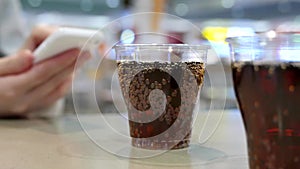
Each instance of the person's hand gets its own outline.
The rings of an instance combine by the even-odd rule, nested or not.
[[[34,65],[33,64],[34,57],[32,54],[33,50],[49,36],[56,28],[43,26],[34,29],[22,48],[17,53],[12,56],[5,57],[4,59],[0,59],[0,116],[13,115],[26,115],[27,112],[34,111],[40,109],[46,108],[51,105],[66,94],[71,84],[73,71],[80,51],[79,49],[72,49],[62,53],[57,56]],[[85,53],[81,58],[81,62],[89,58],[89,54]]]

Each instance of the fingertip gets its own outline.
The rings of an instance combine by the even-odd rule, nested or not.
[[[34,57],[31,51],[27,49],[22,49],[24,50],[20,50],[17,54],[17,58],[15,60],[15,65],[19,71],[25,71],[31,67],[33,65]]]
[[[32,50],[27,49],[23,49],[21,50],[20,50],[18,54],[23,57],[33,57],[33,55],[31,51]]]
[[[25,50],[21,50],[19,54],[21,58],[22,56],[22,59],[23,57],[22,62],[21,64],[25,67],[31,66],[33,64],[34,58],[32,51],[31,51],[27,49],[23,49]]]
[[[21,73],[28,70],[31,66],[32,66],[34,57],[33,56],[31,51],[27,50],[21,50],[16,53],[3,59],[1,59],[1,62],[0,67],[1,67],[0,71],[0,75],[9,75]]]

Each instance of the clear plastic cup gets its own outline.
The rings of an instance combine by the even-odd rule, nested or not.
[[[118,69],[118,75],[121,89],[128,112],[128,116],[130,132],[132,139],[132,145],[136,147],[155,150],[170,149],[178,149],[188,147],[190,142],[192,124],[195,105],[199,97],[199,93],[203,82],[207,55],[208,46],[201,45],[193,46],[182,44],[129,44],[125,45],[115,45]]]
[[[251,169],[262,168],[276,169],[283,168],[299,168],[300,164],[300,83],[300,34],[264,34],[251,37],[237,37],[228,39],[231,49],[232,67],[233,79],[235,92],[246,130],[247,135],[249,160]]]

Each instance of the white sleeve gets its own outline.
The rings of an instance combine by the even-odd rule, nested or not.
[[[0,50],[5,53],[7,54],[15,52],[22,44],[24,42],[25,36],[26,26],[23,17],[20,2],[17,0],[0,0]]]

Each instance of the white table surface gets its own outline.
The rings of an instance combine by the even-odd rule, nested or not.
[[[98,146],[87,136],[79,122],[77,116],[68,115],[57,119],[47,120],[38,119],[24,120],[0,120],[0,168],[5,169],[97,169],[101,168],[108,169],[161,169],[165,168],[204,169],[248,169],[245,133],[240,114],[237,110],[225,110],[221,122],[216,131],[205,144],[198,143],[194,133],[199,133],[203,128],[199,125],[194,128],[192,146],[188,149],[176,151],[170,151],[154,157],[137,159],[127,158],[117,156]],[[100,137],[113,132],[103,128],[103,124],[99,124],[99,119],[94,115],[80,115],[79,118],[84,125],[89,126],[90,131],[98,132]],[[220,117],[221,111],[214,111],[207,114],[200,114],[195,124],[204,124],[203,117],[208,117],[212,120],[207,121],[207,131],[211,131],[217,120]],[[112,121],[123,130],[127,132],[128,126],[121,126],[123,122],[119,122],[121,116],[111,114],[106,116],[108,122]],[[103,138],[103,144],[113,144],[119,141],[118,138],[111,137],[107,138]],[[214,158],[207,158],[209,152],[218,152]]]

